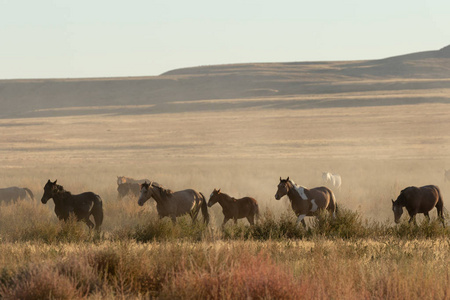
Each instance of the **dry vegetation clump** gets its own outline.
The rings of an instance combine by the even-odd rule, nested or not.
[[[255,255],[245,252],[236,260],[231,257],[227,257],[226,261],[219,263],[210,261],[206,268],[199,267],[194,269],[190,267],[185,268],[176,274],[173,279],[168,284],[164,286],[162,293],[170,298],[193,299],[296,299],[303,294],[303,286],[299,280],[293,276],[292,270],[286,269],[283,265],[277,264],[266,254],[262,252]]]
[[[43,265],[33,265],[18,273],[11,281],[9,285],[3,287],[1,293],[1,297],[8,299],[72,299],[79,298],[83,295],[76,289],[76,282],[71,278],[60,274],[53,266]]]

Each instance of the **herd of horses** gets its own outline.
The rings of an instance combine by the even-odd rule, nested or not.
[[[145,179],[137,180],[123,176],[117,178],[118,200],[130,194],[138,198],[138,205],[143,206],[148,199],[153,198],[156,203],[156,208],[159,218],[169,217],[175,223],[178,216],[189,215],[195,223],[201,210],[204,223],[209,223],[208,207],[212,207],[216,202],[221,206],[224,217],[222,227],[232,218],[235,224],[238,219],[246,218],[250,224],[254,225],[259,215],[259,209],[257,200],[251,197],[237,199],[224,193],[219,189],[214,189],[208,200],[201,192],[189,189],[174,192],[155,182]],[[44,193],[41,200],[44,205],[52,198],[55,205],[54,211],[58,219],[66,221],[73,214],[78,221],[84,221],[89,228],[99,231],[103,221],[103,205],[100,196],[92,192],[86,192],[79,194],[73,194],[57,183],[57,179],[53,182],[48,180],[44,187]],[[324,186],[308,189],[297,184],[288,177],[284,179],[280,178],[275,196],[276,201],[287,195],[292,208],[297,218],[297,226],[301,224],[306,227],[304,217],[309,216],[316,216],[322,211],[326,211],[335,219],[338,207],[334,193],[330,188]],[[409,222],[416,223],[415,218],[417,214],[423,214],[429,219],[429,211],[436,207],[438,217],[445,228],[442,197],[438,186],[428,185],[421,187],[408,187],[402,190],[396,200],[392,200],[392,207],[395,222],[399,223],[405,207],[410,217]],[[10,187],[0,189],[0,202],[14,202],[29,197],[34,200],[33,194],[28,188]],[[341,184],[341,178],[338,174],[323,173],[323,180],[339,190]],[[92,215],[94,222],[90,219]]]

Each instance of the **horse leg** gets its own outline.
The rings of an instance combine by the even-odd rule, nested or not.
[[[193,222],[196,222],[199,212],[200,208],[200,206],[192,213],[191,211],[191,217]]]
[[[253,227],[254,223],[254,215],[250,215],[252,216],[247,216],[247,220],[249,221],[250,225],[252,225]]]
[[[430,219],[429,212],[425,212],[424,215],[427,219],[428,221],[429,223],[430,221]]]
[[[89,228],[89,230],[90,230],[95,227],[94,223],[89,219],[89,215],[88,217],[82,219],[82,221],[84,221]]]
[[[298,228],[300,221],[304,227],[305,228],[306,228],[306,224],[304,220],[304,219],[306,215],[307,214],[301,214],[303,215],[299,215],[297,219],[297,226]]]
[[[171,215],[171,219],[173,224],[175,225],[176,223],[176,215]]]
[[[226,217],[225,216],[222,224],[222,228],[224,228],[225,224],[229,221],[230,218]]]
[[[413,222],[414,225],[417,226],[415,215],[416,216],[415,214],[411,216],[409,222],[409,223]]]

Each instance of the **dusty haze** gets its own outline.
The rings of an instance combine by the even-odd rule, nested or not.
[[[116,201],[116,176],[124,175],[136,178],[150,178],[172,189],[196,188],[208,196],[215,187],[235,197],[254,196],[263,208],[281,212],[288,210],[284,200],[277,202],[274,197],[279,178],[290,176],[296,183],[309,187],[322,185],[321,176],[323,170],[341,174],[343,183],[341,191],[335,191],[339,203],[349,208],[360,210],[366,218],[382,221],[391,218],[390,199],[396,197],[401,189],[410,185],[436,184],[442,188],[445,206],[450,189],[444,182],[444,168],[450,168],[450,58],[448,47],[440,50],[413,54],[376,61],[230,65],[203,67],[171,71],[158,77],[140,78],[0,81],[2,108],[0,123],[0,145],[1,187],[24,186],[31,188],[39,200],[46,179],[56,180],[73,193],[89,190],[100,194],[106,202]],[[213,207],[213,213],[220,218],[220,208]],[[106,229],[111,219],[105,216]]]

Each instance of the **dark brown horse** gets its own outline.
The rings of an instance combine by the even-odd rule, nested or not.
[[[208,208],[218,202],[221,206],[223,211],[224,217],[222,227],[231,219],[233,219],[236,225],[238,219],[246,218],[252,226],[255,222],[255,216],[258,217],[259,213],[258,203],[255,199],[250,197],[246,197],[239,199],[235,199],[224,193],[221,193],[220,189],[218,190],[214,189],[210,196],[208,203]]]
[[[140,184],[138,183],[129,183],[128,182],[119,184],[118,185],[117,189],[118,193],[118,199],[120,200],[122,199],[129,194],[130,194],[136,197],[139,197],[140,193]]]
[[[297,226],[301,222],[305,228],[306,226],[304,219],[307,216],[316,216],[320,210],[327,210],[334,217],[336,216],[337,206],[335,197],[332,191],[326,187],[319,187],[311,189],[307,189],[301,186],[296,185],[293,181],[288,178],[283,180],[280,176],[280,182],[278,186],[277,192],[274,197],[279,201],[283,196],[287,195],[291,203],[292,208],[297,217]]]
[[[0,203],[3,202],[7,203],[14,202],[14,203],[27,197],[27,193],[32,200],[34,200],[34,196],[32,192],[27,188],[13,187],[9,187],[7,188],[0,188]]]
[[[392,209],[394,213],[394,218],[396,223],[400,223],[400,218],[403,213],[403,207],[405,207],[410,217],[409,222],[413,222],[416,224],[415,216],[419,213],[423,213],[429,220],[429,211],[435,207],[437,210],[437,214],[443,225],[445,228],[445,224],[443,212],[443,200],[439,188],[434,185],[429,185],[418,188],[414,186],[408,187],[402,190],[396,201],[392,200]]]
[[[161,186],[161,185],[154,183],[143,183],[141,186],[141,191],[138,203],[142,207],[146,201],[151,198],[155,199],[157,211],[160,218],[166,217],[166,216],[171,218],[173,223],[176,223],[176,217],[188,214],[191,216],[193,222],[196,221],[198,214],[201,209],[205,223],[209,223],[209,215],[205,197],[200,193],[192,189],[188,189],[180,191],[174,192]]]
[[[72,195],[69,191],[64,190],[63,186],[56,184],[57,180],[54,183],[49,180],[44,187],[44,192],[41,201],[45,205],[49,199],[53,198],[55,205],[55,213],[60,220],[68,221],[70,215],[74,214],[78,221],[84,221],[91,230],[94,226],[93,222],[89,219],[92,214],[95,222],[95,229],[100,231],[100,227],[103,221],[103,214],[102,201],[100,197],[94,193],[90,192],[86,192],[78,195]]]

